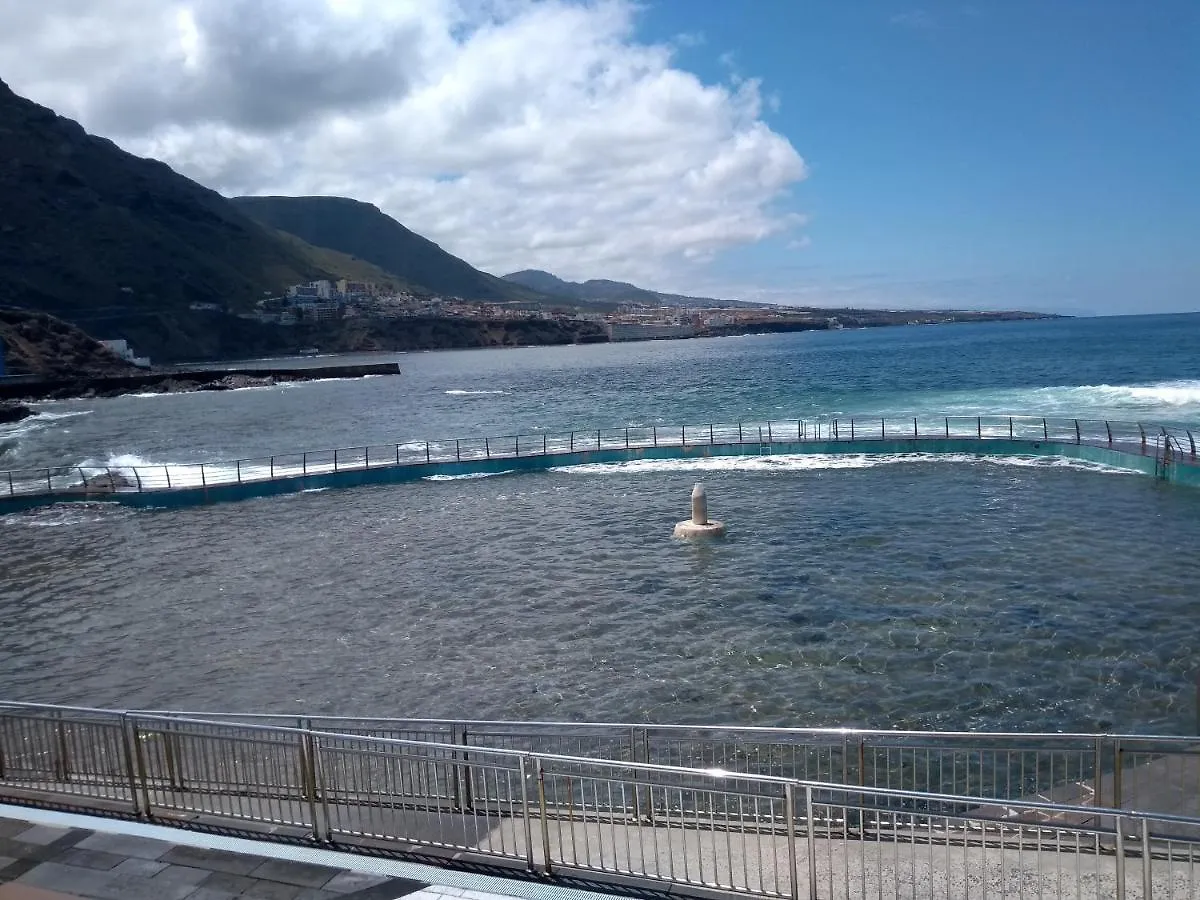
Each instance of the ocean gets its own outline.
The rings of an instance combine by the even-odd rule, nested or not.
[[[0,684],[7,699],[128,707],[366,715],[1190,733],[1195,730],[1200,637],[1200,492],[1111,468],[1052,459],[865,456],[660,461],[329,491],[172,511],[71,504],[0,518]],[[370,355],[400,361],[403,375],[207,393],[44,403],[35,418],[0,428],[0,466],[169,464],[401,441],[651,425],[850,417],[1027,414],[1166,424],[1200,431],[1200,314],[912,327],[592,346]],[[726,540],[692,544],[670,538],[697,479],[706,482],[711,512],[731,528]]]

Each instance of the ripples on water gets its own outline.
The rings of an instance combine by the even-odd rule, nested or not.
[[[1057,468],[1006,466],[980,460],[779,472],[714,470],[704,472],[713,514],[732,525],[727,541],[693,545],[670,539],[672,524],[685,516],[694,471],[583,470],[326,492],[169,512],[74,506],[0,519],[5,564],[0,576],[0,682],[9,698],[109,705],[324,713],[896,726],[1186,731],[1194,720],[1192,674],[1200,627],[1193,552],[1200,543],[1200,493],[1159,485],[1149,478]]]

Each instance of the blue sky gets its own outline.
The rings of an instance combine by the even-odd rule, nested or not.
[[[1081,314],[1200,311],[1200,0],[410,0],[81,0],[68,4],[0,0],[0,76],[17,91],[224,194],[339,195],[365,200],[474,265],[497,274],[538,267],[572,280],[609,278],[687,294],[818,306],[1019,308]]]
[[[1200,3],[1195,0],[1030,0],[912,5],[874,0],[848,2],[661,0],[645,4],[638,26],[645,41],[677,41],[676,65],[712,82],[737,77],[761,79],[765,121],[803,155],[811,173],[781,202],[810,221],[799,231],[724,253],[711,267],[714,284],[758,283],[783,295],[884,305],[950,304],[1017,307],[1097,314],[1200,310],[1200,62]]]

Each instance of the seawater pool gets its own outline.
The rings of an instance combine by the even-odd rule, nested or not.
[[[1,577],[0,664],[8,698],[102,705],[409,716],[496,717],[906,727],[1184,732],[1194,723],[1194,649],[1200,638],[1194,547],[1200,546],[1200,492],[1097,466],[1057,460],[861,456],[652,462],[326,492],[169,512],[74,504],[0,519],[7,564]],[[706,483],[712,513],[731,525],[726,540],[692,544],[669,537],[698,478]]]

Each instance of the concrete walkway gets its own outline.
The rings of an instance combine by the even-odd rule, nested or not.
[[[481,873],[479,867],[455,870],[424,863],[366,856],[287,843],[277,843],[50,810],[0,805],[0,900],[335,900],[527,900],[612,900],[613,896],[666,899],[669,885],[617,886],[594,892],[565,883]]]
[[[392,900],[429,886],[425,883],[307,863],[170,843],[150,838],[55,825],[37,824],[21,819],[0,819],[0,900],[48,900],[52,898],[86,898],[90,900],[230,900],[239,896],[269,900]]]

